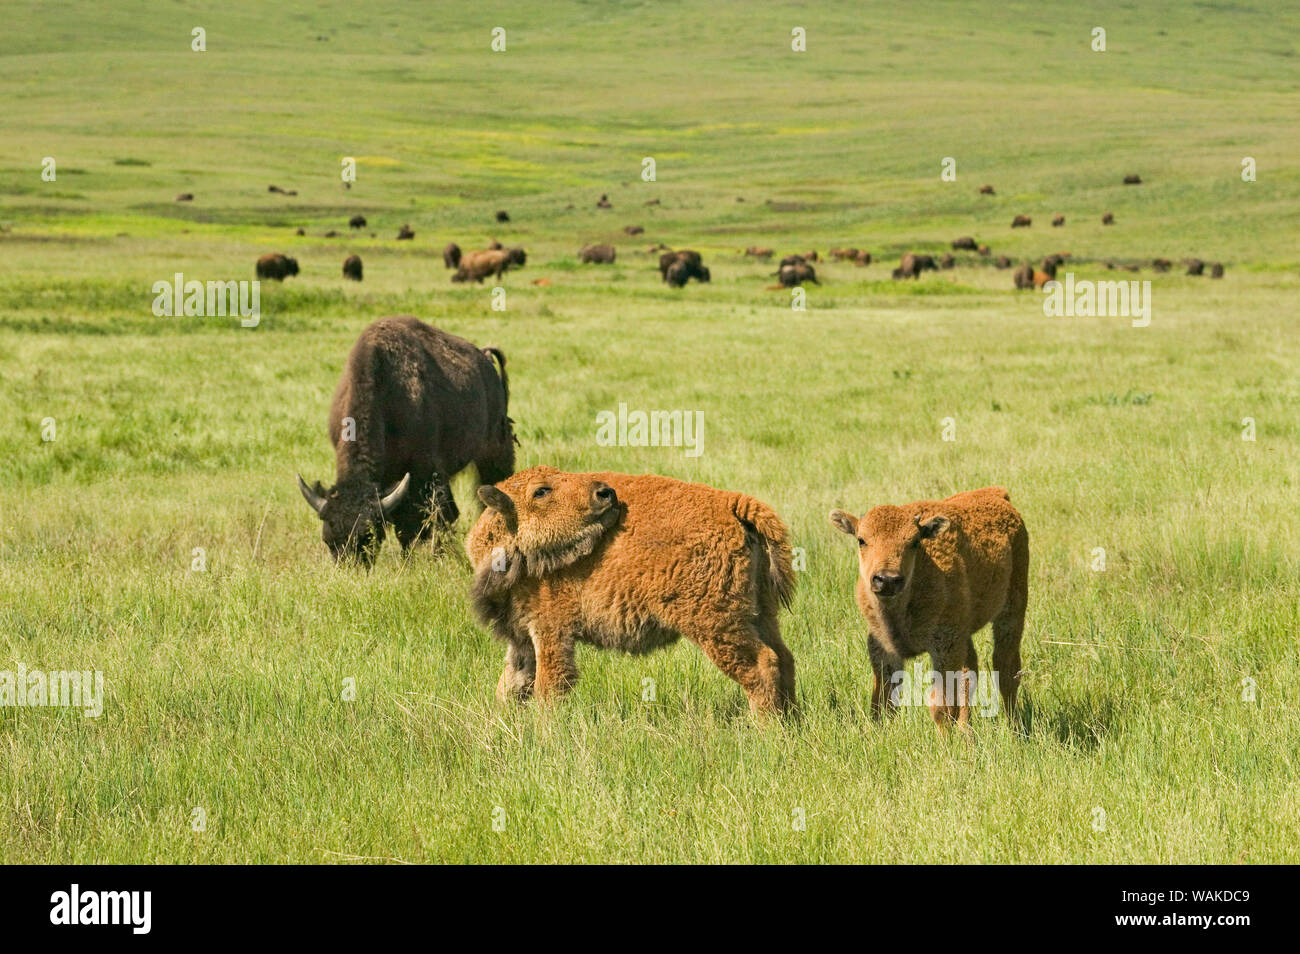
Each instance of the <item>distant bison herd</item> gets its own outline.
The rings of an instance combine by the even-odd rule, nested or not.
[[[686,638],[742,688],[754,713],[786,714],[796,707],[795,659],[780,633],[779,612],[792,604],[797,576],[789,528],[774,509],[753,496],[655,475],[568,473],[544,465],[514,472],[516,443],[505,354],[495,346],[482,348],[406,315],[378,320],[363,331],[349,353],[328,416],[328,435],[336,453],[333,486],[298,478],[299,491],[322,523],[322,537],[334,559],[372,566],[390,525],[404,550],[425,539],[441,543],[460,515],[450,485],[456,474],[473,464],[483,510],[465,540],[473,575],[469,601],[474,614],[505,646],[505,666],[495,688],[500,700],[553,700],[576,683],[575,645],[582,643],[639,655]],[[831,525],[855,538],[858,548],[857,604],[868,625],[867,647],[873,670],[872,713],[877,718],[896,705],[889,685],[910,658],[928,651],[937,669],[956,676],[955,691],[936,684],[927,700],[935,724],[967,731],[978,665],[972,635],[991,621],[994,635],[993,672],[1007,715],[1014,719],[1028,580],[1028,535],[1005,489],[987,488],[942,500],[876,507],[859,518],[841,509],[830,512]],[[662,263],[666,282],[676,267],[705,282],[708,274],[696,252],[666,253]],[[781,269],[811,266],[802,255]]]

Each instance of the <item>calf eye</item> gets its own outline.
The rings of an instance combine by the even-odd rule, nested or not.
[[[861,537],[857,537],[857,541],[860,547],[865,547],[866,543],[865,539]]]
[[[551,492],[551,488],[547,487],[538,487],[533,493],[533,499],[540,499],[545,497]]]

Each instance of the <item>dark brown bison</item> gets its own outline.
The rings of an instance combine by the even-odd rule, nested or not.
[[[1123,184],[1127,185],[1140,184],[1143,182],[1139,174],[1129,174],[1124,176],[1123,180]]]
[[[955,257],[950,253],[946,253],[939,259],[939,268],[946,270],[951,269],[955,267]]]
[[[679,260],[674,260],[667,268],[664,275],[664,281],[671,287],[680,288],[685,286],[689,280],[690,276],[690,270],[688,265],[685,261]]]
[[[691,277],[701,282],[709,282],[711,277],[707,268],[703,266],[701,254],[693,250],[669,251],[660,256],[659,267],[664,281],[675,287],[682,287]],[[673,273],[677,278],[669,278],[674,264],[682,264],[684,268]]]
[[[1169,260],[1161,258],[1157,258],[1152,261],[1152,266],[1156,272],[1168,272],[1172,266],[1172,262]]]
[[[612,208],[612,203],[610,203],[606,194],[602,194],[596,205],[598,208],[607,209]]]
[[[1065,223],[1065,216],[1062,214],[1056,214],[1053,218],[1051,223],[1053,227],[1062,227]]]
[[[176,196],[175,201],[178,202],[188,202],[194,200],[194,193],[181,193]]]
[[[779,268],[783,268],[790,265],[805,263],[807,261],[802,254],[792,254],[784,257],[779,263]]]
[[[507,211],[503,210],[498,210],[495,214],[495,221],[500,223],[510,222],[510,217]]]
[[[1203,276],[1205,264],[1202,260],[1196,259],[1190,259],[1187,263],[1188,266],[1186,274],[1193,276]]]
[[[1221,279],[1224,274],[1224,266],[1220,263],[1216,263],[1211,266],[1210,278],[1215,279]]]
[[[366,227],[367,221],[363,215],[358,214],[350,218],[349,223],[349,227],[353,229],[361,229]]]
[[[872,258],[870,251],[861,250],[853,259],[854,263],[858,266],[866,266],[871,264]]]
[[[526,250],[520,246],[515,246],[506,250],[510,267],[522,267],[526,265],[527,257]]]
[[[509,394],[504,355],[498,348],[481,348],[409,316],[382,318],[365,329],[353,346],[329,412],[329,435],[336,452],[336,485],[329,489],[297,479],[302,495],[323,522],[322,537],[336,559],[354,557],[369,566],[383,541],[385,522],[392,524],[404,549],[455,523],[459,513],[449,485],[453,476],[473,462],[481,484],[501,481],[514,471],[514,434],[508,412]]]
[[[1026,263],[1015,272],[1013,277],[1014,283],[1016,289],[1032,289],[1034,286],[1034,270],[1032,264]]]
[[[1015,216],[1011,225],[1012,228],[1025,227],[1030,227],[1032,224],[1032,220],[1030,216],[1021,214]]]
[[[459,246],[454,242],[448,244],[443,251],[443,259],[445,268],[451,269],[459,266],[462,256],[462,252]]]
[[[269,253],[257,259],[256,268],[256,278],[283,281],[286,277],[299,275],[299,267],[296,260],[281,253]]]
[[[333,238],[338,237],[339,233],[335,230],[330,230],[325,233],[323,233],[323,237],[329,238]]]
[[[645,233],[644,232],[644,228],[638,225],[629,225],[624,228],[625,235],[633,236]]]
[[[1012,263],[1011,259],[1007,256],[1003,255],[998,257],[995,261],[995,267],[999,269],[1005,269],[1011,267]]]
[[[982,186],[979,190],[979,194],[990,195],[994,195],[995,193],[994,186],[986,184]]]
[[[1115,221],[1113,213],[1107,212],[1103,214],[1101,221],[1103,225],[1113,225]]]
[[[357,255],[353,254],[343,261],[342,272],[344,277],[356,281],[362,281],[363,277],[363,267],[361,258]]]
[[[781,285],[786,288],[800,286],[807,282],[818,284],[814,267],[806,261],[784,266],[779,269],[778,278]]]
[[[610,264],[615,263],[616,253],[614,246],[606,244],[584,246],[579,253],[579,259],[581,263]]]
[[[296,231],[295,235],[301,236],[306,236],[305,228],[299,227]]]
[[[831,260],[855,260],[860,252],[857,248],[842,248],[836,247],[829,250],[828,254]]]
[[[975,250],[979,247],[973,237],[965,236],[952,241],[951,246],[954,250]]]
[[[414,238],[414,232],[408,224],[404,224],[400,229],[396,239],[401,240],[410,240]]]
[[[1047,272],[1050,265],[1050,273],[1054,276],[1056,267],[1064,263],[1066,257],[1060,253],[1053,253],[1043,259],[1042,267]]]
[[[909,252],[902,256],[899,268],[895,270],[894,278],[918,278],[921,272],[928,270],[939,270],[932,255],[913,253]]]

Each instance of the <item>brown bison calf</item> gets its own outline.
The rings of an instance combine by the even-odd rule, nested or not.
[[[255,272],[258,279],[265,279],[282,281],[287,277],[299,274],[299,267],[296,260],[281,253],[268,253],[257,260]]]
[[[745,256],[757,258],[765,262],[772,257],[774,253],[774,249],[770,247],[749,246],[744,252]]]
[[[946,675],[943,695],[932,692],[928,701],[932,716],[941,729],[953,722],[966,729],[978,666],[972,636],[991,621],[993,632],[993,671],[1007,716],[1013,719],[1021,671],[1020,649],[1026,608],[1029,559],[1028,536],[1022,518],[999,486],[957,494],[942,501],[920,501],[901,506],[876,506],[860,519],[840,509],[829,514],[832,526],[857,539],[859,564],[856,599],[869,627],[868,648],[873,670],[872,715],[879,720],[882,708],[892,709],[896,701],[885,685],[902,677],[905,661],[927,651],[934,671]]]
[[[700,647],[719,669],[742,686],[754,712],[785,712],[795,701],[795,660],[779,636],[778,609],[789,604],[795,581],[788,530],[774,510],[750,496],[652,475],[605,473],[573,474],[536,466],[478,491],[486,509],[467,537],[466,549],[475,571],[472,600],[476,615],[507,643],[506,665],[497,686],[498,699],[548,699],[569,690],[576,681],[575,644],[579,642],[641,654],[686,638]]]
[[[614,264],[616,257],[616,250],[612,245],[604,244],[584,246],[579,253],[579,259],[581,263]]]
[[[361,258],[357,255],[353,254],[343,261],[342,272],[345,278],[357,281],[362,281],[363,277],[363,266]]]
[[[1065,223],[1065,216],[1062,214],[1056,214],[1053,218],[1051,223],[1053,227],[1062,227]]]

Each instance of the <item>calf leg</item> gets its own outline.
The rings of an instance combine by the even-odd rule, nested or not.
[[[537,664],[535,650],[531,640],[516,642],[512,640],[507,645],[505,667],[500,677],[496,691],[496,696],[499,701],[515,700],[521,702],[526,700],[533,694],[536,677]]]
[[[901,658],[886,651],[874,637],[868,636],[868,649],[873,675],[873,686],[871,704],[871,713],[873,720],[880,721],[883,714],[893,715],[898,707],[892,689],[894,673],[904,670],[904,662]]]
[[[535,659],[534,693],[541,702],[549,701],[569,691],[576,682],[578,674],[576,665],[574,639],[561,631],[541,628],[534,623],[529,628]]]
[[[715,665],[742,687],[746,694],[751,712],[758,713],[784,713],[790,701],[783,689],[781,659],[777,651],[767,644],[760,635],[758,627],[747,621],[725,621],[705,630],[701,628],[684,631],[684,635],[701,647]],[[791,658],[791,680],[793,675]]]
[[[1022,668],[1020,649],[1024,626],[1025,607],[1023,603],[1018,606],[1008,606],[992,621],[993,635],[993,667],[1002,700],[1004,713],[1008,720],[1017,721],[1016,703]]]
[[[942,730],[955,723],[962,732],[969,732],[969,715],[970,705],[975,696],[977,672],[977,660],[972,639],[968,636],[949,642],[946,646],[938,647],[931,653],[932,669],[938,674],[939,682],[930,689],[929,709],[937,726]]]
[[[795,681],[795,661],[792,653],[785,644],[780,636],[779,623],[774,613],[759,618],[759,634],[764,643],[776,653],[780,677],[779,688],[782,710],[785,711],[793,708],[796,702]]]

